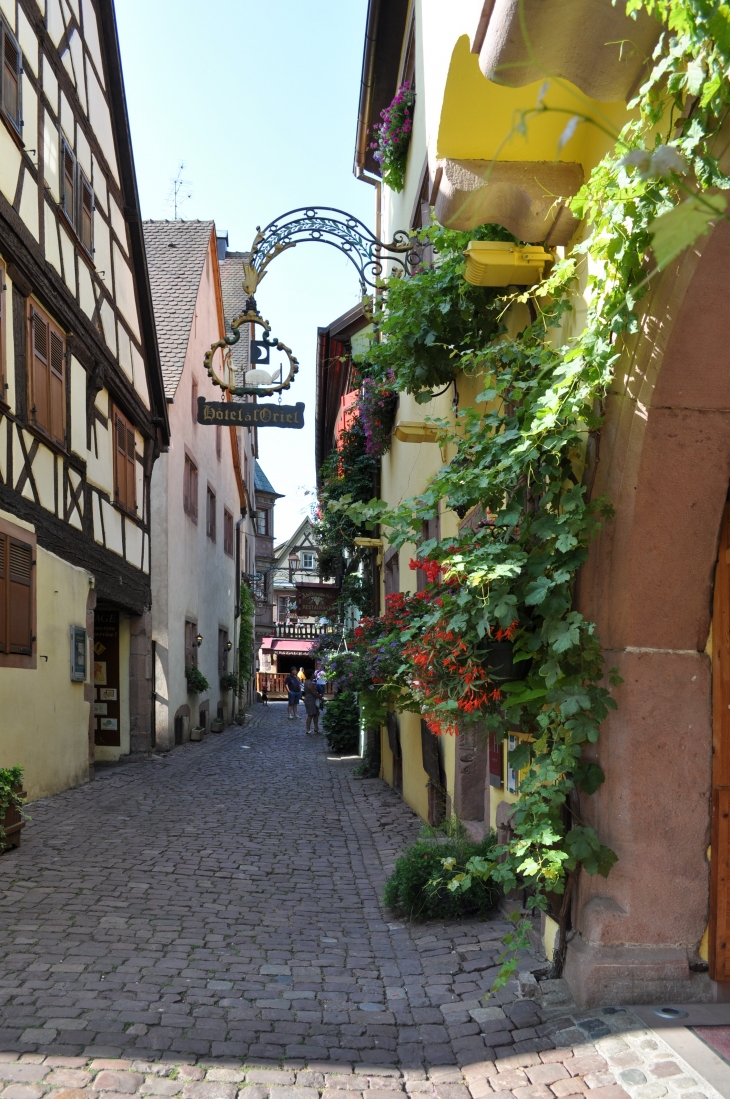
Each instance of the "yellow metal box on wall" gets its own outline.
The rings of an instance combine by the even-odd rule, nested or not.
[[[544,268],[547,262],[552,260],[552,256],[539,245],[522,245],[500,241],[469,241],[466,252],[466,281],[473,285],[484,286],[532,285],[542,278]]]

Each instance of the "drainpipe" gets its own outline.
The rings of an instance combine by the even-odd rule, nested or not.
[[[376,35],[382,0],[369,0],[367,17],[357,124],[355,157],[353,170],[356,178],[370,184],[376,188],[376,238],[381,239],[381,182],[379,178],[366,173],[365,169],[368,141],[368,122],[371,110],[374,79]]]

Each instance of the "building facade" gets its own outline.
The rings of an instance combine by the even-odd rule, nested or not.
[[[726,828],[730,749],[727,687],[730,662],[726,505],[730,473],[727,365],[730,231],[723,221],[654,279],[636,339],[621,355],[594,449],[587,450],[584,482],[595,499],[606,494],[616,512],[593,543],[575,592],[575,608],[596,624],[608,665],[616,665],[623,682],[614,692],[619,707],[604,721],[596,754],[606,779],[594,795],[582,796],[581,813],[619,857],[607,879],[582,873],[573,901],[565,973],[580,1003],[699,1001],[727,995],[730,838]],[[595,20],[581,23],[581,4],[567,5],[571,18],[525,3],[526,27],[540,57],[530,56],[519,22],[523,6],[476,1],[445,7],[434,0],[369,4],[355,163],[356,175],[375,185],[381,239],[435,219],[446,228],[470,229],[485,223],[501,225],[521,241],[543,245],[560,259],[591,232],[567,205],[614,142],[609,129],[620,130],[662,27],[643,13],[635,22],[609,3],[595,5]],[[448,805],[475,830],[504,825],[516,796],[505,748],[497,758],[463,737],[441,739],[440,771]],[[409,430],[397,431],[381,466],[381,494],[391,505],[420,492],[448,458],[422,429],[424,415],[453,417],[450,391],[423,405],[401,392],[397,417]],[[425,790],[435,764],[417,715],[405,713],[382,731],[383,775],[425,819],[430,813]],[[404,189],[398,194],[383,185],[367,134],[406,81],[416,93]],[[414,587],[407,566],[410,547],[391,552],[385,541],[381,593]],[[546,72],[563,81],[550,93],[557,109],[517,133],[513,120],[534,109]],[[586,270],[580,266],[572,310],[559,339],[567,340],[581,330],[586,307]],[[606,126],[580,125],[570,140],[561,142],[564,114],[578,98],[588,116],[603,119]],[[442,506],[432,536],[448,539],[473,519]],[[460,374],[456,378],[460,409],[474,404],[481,382]],[[727,171],[727,153],[720,152],[720,168]]]
[[[4,76],[0,101],[0,282],[0,693],[4,715],[0,732],[0,763],[24,765],[30,799],[86,781],[94,761],[147,751],[151,745],[150,482],[154,461],[168,440],[168,425],[150,295],[113,6],[108,0],[87,0],[71,5],[4,0],[0,8]]]
[[[192,729],[207,730],[212,719],[232,719],[237,693],[224,679],[236,670],[236,624],[240,563],[250,552],[244,527],[247,510],[246,473],[253,463],[250,430],[198,422],[198,400],[218,400],[221,396],[202,365],[205,352],[226,333],[219,255],[224,249],[212,222],[147,222],[143,223],[171,431],[170,450],[159,458],[152,480],[152,614],[155,666],[155,725],[157,746],[166,749],[189,740]],[[198,689],[192,670],[202,675],[209,686]],[[228,380],[233,380],[233,366],[227,364]]]

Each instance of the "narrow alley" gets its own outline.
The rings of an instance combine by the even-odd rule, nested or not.
[[[380,905],[383,882],[398,853],[418,835],[420,821],[383,781],[352,779],[352,759],[329,758],[321,738],[305,738],[302,726],[286,722],[282,704],[256,708],[252,724],[178,749],[163,759],[106,769],[94,782],[34,804],[20,849],[0,859],[2,879],[0,986],[0,1075],[7,1099],[40,1099],[45,1093],[79,1099],[91,1093],[181,1095],[186,1099],[235,1099],[237,1087],[254,1086],[249,1099],[305,1099],[324,1093],[403,1089],[459,1099],[512,1092],[516,1099],[547,1099],[590,1091],[598,1099],[715,1095],[713,1087],[698,1084],[673,1053],[630,1012],[615,1008],[577,1012],[556,987],[553,1002],[517,998],[516,982],[487,1003],[480,999],[492,981],[504,920],[404,926]]]

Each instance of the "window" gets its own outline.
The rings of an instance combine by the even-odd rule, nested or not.
[[[22,125],[21,116],[21,57],[18,45],[4,20],[0,20],[0,51],[2,55],[2,81],[0,85],[0,102],[3,111],[17,132],[21,132]]]
[[[198,517],[198,471],[197,467],[191,458],[186,453],[184,467],[183,500],[184,511],[196,522]]]
[[[218,628],[218,666],[219,676],[225,675],[228,670],[228,630]]]
[[[223,522],[224,546],[224,551],[228,556],[234,557],[234,522],[233,515],[228,509],[224,509]]]
[[[315,554],[312,552],[303,552],[302,557],[302,568],[305,570],[313,570],[315,567]]]
[[[214,543],[216,540],[216,496],[214,491],[208,485],[206,500],[206,534]]]
[[[269,509],[259,509],[256,513],[256,533],[259,535],[265,536],[270,534]]]
[[[193,423],[197,423],[197,411],[198,389],[198,384],[197,379],[193,378],[191,388],[191,412]]]
[[[61,445],[66,445],[66,352],[64,335],[32,300],[29,304],[29,319],[30,403],[32,419],[36,426],[48,436]]]
[[[37,666],[34,654],[35,606],[35,536],[14,524],[0,520],[0,666],[21,667],[31,668]]]
[[[132,514],[136,513],[136,460],[135,437],[133,426],[118,409],[114,409],[114,469],[115,503],[120,507]]]
[[[297,612],[297,601],[295,596],[278,596],[278,602],[277,619],[279,623],[284,623],[288,620],[290,616],[296,616]]]
[[[221,460],[222,454],[222,427],[219,425],[215,425],[215,434],[216,456],[219,462]]]
[[[196,640],[198,632],[197,622],[186,620],[185,625],[185,667],[197,667],[198,663],[198,649]]]
[[[93,256],[93,222],[94,200],[93,190],[76,159],[72,149],[66,140],[61,138],[61,193],[60,206],[66,218],[74,230],[82,246],[89,256]]]

